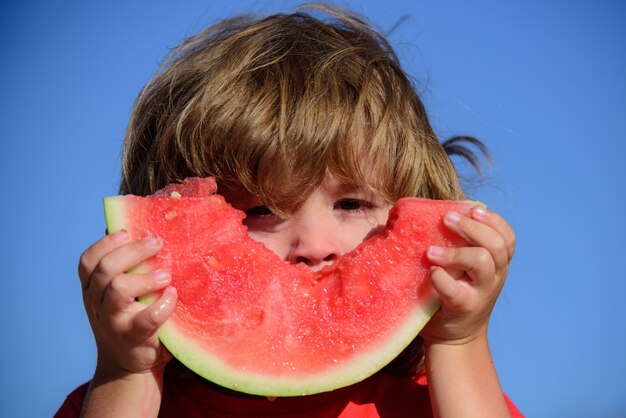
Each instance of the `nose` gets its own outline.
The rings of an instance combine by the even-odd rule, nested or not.
[[[312,214],[302,213],[293,220],[291,237],[292,241],[290,250],[286,260],[293,264],[300,263],[304,263],[313,270],[318,270],[325,266],[333,263],[342,255],[339,232],[339,227],[333,219],[331,215],[320,215],[318,212],[314,217]]]

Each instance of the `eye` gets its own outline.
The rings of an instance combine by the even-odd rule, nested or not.
[[[254,217],[261,218],[268,217],[273,215],[273,213],[268,207],[263,205],[259,205],[246,210],[245,211],[246,216],[249,217]]]
[[[338,201],[335,205],[336,208],[341,210],[350,212],[354,211],[358,211],[372,208],[372,203],[359,199],[343,199]]]

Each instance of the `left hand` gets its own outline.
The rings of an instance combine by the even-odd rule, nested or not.
[[[509,265],[515,249],[515,235],[513,230],[503,218],[481,206],[473,206],[467,216],[454,212],[448,212],[444,218],[446,227],[460,236],[469,244],[465,247],[451,248],[430,247],[427,256],[434,266],[431,272],[431,282],[442,301],[441,308],[420,333],[426,344],[440,343],[445,344],[463,344],[481,336],[486,337],[488,324],[491,313],[505,281]]]

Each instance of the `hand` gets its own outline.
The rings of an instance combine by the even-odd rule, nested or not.
[[[434,265],[431,271],[431,281],[434,288],[441,298],[442,306],[420,334],[426,343],[463,344],[479,336],[486,337],[489,318],[506,278],[509,264],[515,250],[515,234],[507,222],[498,215],[480,206],[474,206],[466,217],[455,212],[448,212],[444,218],[445,226],[463,238],[468,243],[467,247],[453,248],[430,247],[427,256]]]
[[[158,329],[172,313],[178,296],[173,287],[168,287],[171,278],[166,272],[126,273],[131,269],[157,253],[161,249],[162,243],[157,237],[148,237],[141,240],[131,241],[127,231],[119,231],[102,238],[86,250],[81,256],[78,269],[83,291],[83,301],[96,342],[98,350],[98,368],[113,377],[123,377],[130,373],[141,373],[162,370],[167,362],[171,359],[171,355],[160,343],[157,337]],[[163,289],[162,293],[152,305],[148,306],[136,301],[137,297]]]

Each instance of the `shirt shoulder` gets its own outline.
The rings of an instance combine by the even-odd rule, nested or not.
[[[80,417],[81,412],[84,400],[89,386],[89,382],[87,382],[77,388],[69,394],[54,416],[54,418],[76,418]]]

